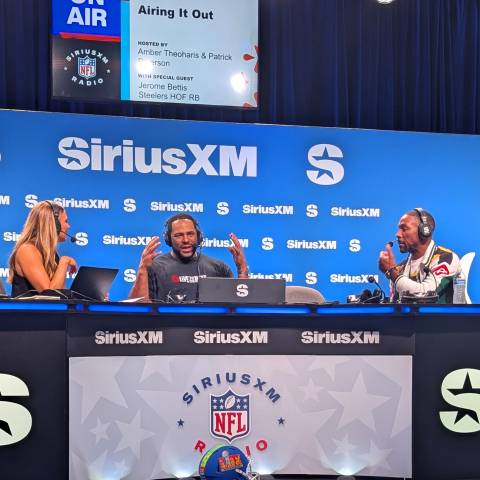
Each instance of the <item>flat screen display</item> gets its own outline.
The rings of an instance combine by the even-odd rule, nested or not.
[[[110,100],[161,103],[173,103],[258,108],[258,0],[52,0],[52,96],[56,98],[101,101]]]

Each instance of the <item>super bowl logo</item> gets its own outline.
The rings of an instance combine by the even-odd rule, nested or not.
[[[244,466],[241,460],[240,454],[229,454],[228,450],[223,450],[221,455],[218,459],[218,470],[221,472],[238,469]]]
[[[96,75],[96,58],[90,58],[88,55],[84,57],[78,57],[78,75],[86,79],[94,78]]]
[[[224,439],[231,443],[235,439],[247,436],[250,431],[250,394],[242,395],[238,395],[230,389],[220,396],[210,395],[210,432],[212,436],[220,439]]]

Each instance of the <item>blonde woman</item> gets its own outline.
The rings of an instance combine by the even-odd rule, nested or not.
[[[19,238],[9,260],[10,275],[8,280],[12,285],[12,298],[31,290],[42,291],[48,289],[60,289],[65,288],[65,279],[67,272],[73,273],[77,270],[77,265],[74,259],[68,256],[59,257],[57,250],[57,243],[65,241],[69,227],[66,210],[60,205],[49,201],[41,201],[31,209]]]

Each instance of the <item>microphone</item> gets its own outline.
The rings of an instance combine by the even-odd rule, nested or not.
[[[427,276],[428,278],[428,275],[432,275],[435,281],[435,294],[437,294],[438,287],[438,283],[436,277],[432,271],[429,266],[425,265],[423,267],[423,272],[427,274]]]
[[[390,246],[391,247],[393,247],[394,243],[398,243],[398,241],[396,238],[395,240],[391,240],[387,242]]]
[[[62,231],[59,232],[62,233],[70,238],[70,239],[72,243],[76,243],[77,241],[77,239],[75,235],[71,235],[66,232]]]
[[[381,295],[381,299],[379,300],[384,300],[386,297],[386,295],[384,291],[373,275],[369,275],[368,278],[367,277],[369,283],[373,283],[377,286],[380,291]]]

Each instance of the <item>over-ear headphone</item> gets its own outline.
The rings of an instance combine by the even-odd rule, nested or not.
[[[178,214],[171,217],[165,222],[164,229],[163,237],[165,244],[171,247],[172,245],[171,237],[172,229],[172,225],[175,221],[180,220],[190,220],[193,224],[196,232],[197,238],[197,247],[201,245],[203,241],[203,235],[199,225],[197,221],[191,216],[187,214]]]
[[[417,214],[419,218],[418,233],[419,238],[422,239],[426,239],[430,237],[431,237],[432,233],[433,233],[431,225],[428,223],[428,219],[423,209],[421,208],[415,208],[414,210]]]
[[[59,205],[53,202],[47,200],[46,203],[51,207],[54,218],[57,234],[60,234],[61,230],[60,213],[61,211]]]

